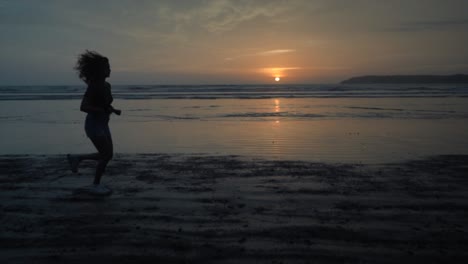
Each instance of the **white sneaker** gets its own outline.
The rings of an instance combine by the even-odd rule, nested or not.
[[[69,163],[71,170],[73,173],[77,173],[78,171],[79,160],[78,157],[72,156],[71,154],[67,154],[67,159]]]

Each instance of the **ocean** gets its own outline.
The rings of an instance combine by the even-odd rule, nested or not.
[[[368,98],[391,97],[468,97],[468,84],[429,85],[425,84],[366,84],[354,85],[332,84],[291,84],[285,85],[275,84],[273,85],[114,85],[112,89],[115,98],[122,99],[221,99],[225,98],[248,99],[287,98],[325,98],[364,97]],[[85,89],[84,85],[75,85],[71,86],[0,86],[0,100],[29,100],[46,99],[50,100],[67,99],[80,99]]]
[[[392,85],[372,84],[366,85],[317,84],[313,85],[116,85],[112,87],[115,107],[123,110],[122,116],[112,116],[110,122],[116,153],[178,153],[199,155],[241,155],[256,158],[298,160],[343,163],[388,163],[445,154],[468,154],[468,85]],[[80,100],[85,90],[85,86],[0,86],[0,154],[57,154],[93,152],[93,146],[86,137],[83,129],[85,114],[79,111]]]

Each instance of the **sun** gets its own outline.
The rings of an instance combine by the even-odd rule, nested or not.
[[[279,77],[275,77],[275,81],[278,82],[282,79]]]

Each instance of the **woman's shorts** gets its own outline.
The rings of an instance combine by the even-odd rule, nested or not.
[[[106,114],[88,114],[86,118],[85,125],[85,131],[88,138],[90,138],[111,137],[111,135],[108,123],[109,123],[109,116]]]

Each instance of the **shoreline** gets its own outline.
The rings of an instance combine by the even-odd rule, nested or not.
[[[133,262],[192,263],[411,263],[460,262],[468,260],[468,155],[444,155],[397,163],[373,165],[259,159],[240,156],[217,156],[173,154],[115,154],[102,181],[114,190],[113,196],[98,198],[75,193],[75,189],[92,183],[94,162],[83,162],[77,175],[69,171],[65,155],[0,155],[0,194],[2,201],[0,208],[0,260],[6,263],[101,262],[129,263]]]

